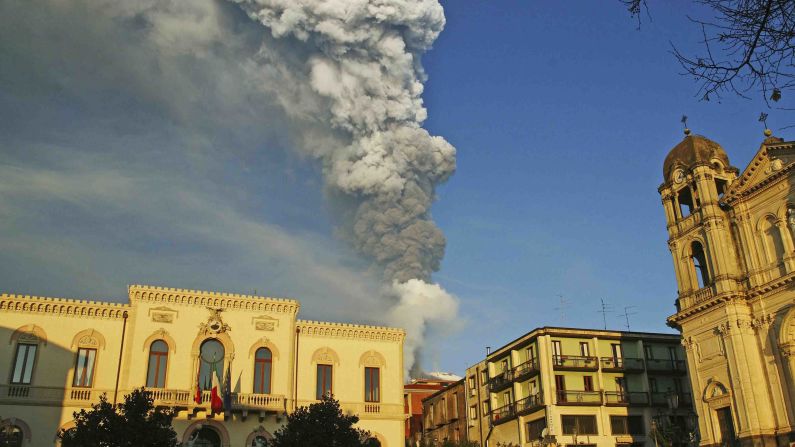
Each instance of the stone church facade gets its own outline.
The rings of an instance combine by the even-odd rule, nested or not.
[[[664,182],[659,188],[667,222],[669,248],[673,258],[678,290],[676,313],[668,318],[668,324],[682,333],[696,409],[699,417],[700,445],[786,446],[795,440],[795,249],[795,142],[786,142],[766,132],[766,138],[743,172],[731,165],[728,157],[720,145],[702,136],[692,135],[686,129],[686,136],[666,157],[663,168]]]
[[[286,421],[286,415],[297,407],[316,402],[321,394],[332,393],[346,412],[360,416],[358,427],[369,430],[382,446],[400,447],[404,444],[403,375],[403,330],[392,328],[298,320],[299,303],[295,300],[146,286],[129,286],[129,303],[123,304],[2,294],[0,298],[0,391],[0,419],[21,446],[57,446],[56,432],[71,428],[73,412],[97,402],[103,392],[110,401],[121,401],[130,390],[143,386],[152,391],[156,405],[177,409],[174,428],[183,445],[260,446]],[[230,396],[223,411],[212,412],[210,399],[213,372],[223,385],[228,379]],[[200,404],[195,401],[197,385],[202,396]]]

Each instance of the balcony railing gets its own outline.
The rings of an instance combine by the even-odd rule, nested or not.
[[[114,391],[109,389],[45,387],[21,385],[0,385],[0,403],[29,403],[37,405],[59,406],[66,405],[84,406],[97,402],[102,394],[112,397]],[[187,390],[149,388],[155,406],[188,408],[199,407],[210,407],[210,391],[202,391],[202,402],[198,405],[194,400],[194,393]],[[231,393],[232,411],[246,409],[251,410],[286,411],[285,397],[280,395],[273,395],[246,393]],[[118,390],[119,397],[129,394],[132,390]],[[372,412],[372,409],[364,408],[362,412]]]
[[[541,392],[530,395],[515,402],[515,410],[517,414],[521,414],[532,411],[543,406],[543,398]]]
[[[87,388],[39,387],[41,386],[19,385],[0,385],[0,403],[12,404],[17,403],[29,403],[37,405],[53,406],[70,405],[80,406],[85,405],[98,400],[98,397],[103,393],[112,394],[113,390],[107,390]]]
[[[570,370],[583,370],[594,371],[598,370],[598,357],[586,356],[553,355],[553,365],[554,369],[561,370],[569,369]]]
[[[536,373],[539,371],[538,361],[537,358],[533,358],[517,366],[513,370],[513,379],[517,380]]]
[[[626,357],[622,358],[614,357],[602,357],[600,360],[601,368],[606,371],[644,371],[644,363],[642,358],[632,358]]]
[[[512,383],[513,377],[511,370],[509,370],[495,376],[490,379],[488,383],[488,387],[491,392],[496,392],[508,387]]]
[[[649,405],[649,395],[645,392],[633,392],[611,391],[604,391],[604,400],[606,405],[622,406],[627,405],[632,405],[645,406]]]
[[[492,423],[496,424],[504,422],[513,418],[516,414],[514,403],[510,403],[499,408],[492,410],[491,415]]]
[[[651,392],[651,404],[655,406],[668,406],[671,396],[671,392]],[[688,407],[692,407],[692,395],[689,393],[678,393],[678,408]]]
[[[559,390],[556,392],[557,398],[557,403],[560,405],[602,405],[602,393],[599,391],[579,391]]]
[[[684,360],[660,359],[646,359],[646,366],[648,371],[655,372],[661,372],[686,373],[686,365]]]
[[[357,415],[362,419],[386,419],[404,416],[404,406],[400,404],[372,403],[350,402],[340,402],[340,406],[343,412],[347,414],[353,414]],[[304,400],[298,399],[298,406],[307,406],[319,402],[316,400]],[[438,422],[440,425],[444,423],[438,415],[433,422]]]

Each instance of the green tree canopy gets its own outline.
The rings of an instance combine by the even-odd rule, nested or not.
[[[275,432],[274,437],[270,445],[274,447],[303,447],[307,446],[322,447],[368,447],[379,445],[368,432],[354,427],[359,420],[358,416],[352,415],[344,415],[337,400],[330,396],[324,396],[320,402],[312,404],[307,407],[300,407],[288,417],[286,425]]]
[[[125,402],[115,406],[108,402],[105,395],[100,396],[100,402],[94,405],[88,410],[83,410],[74,413],[75,427],[68,430],[63,430],[58,434],[63,447],[136,447],[140,446],[159,447],[177,447],[176,434],[171,425],[174,415],[173,411],[155,407],[150,393],[141,388],[135,390],[125,397]]]

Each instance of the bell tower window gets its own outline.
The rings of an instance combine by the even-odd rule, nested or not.
[[[679,207],[679,213],[681,218],[687,217],[692,213],[695,208],[695,203],[691,191],[689,187],[685,187],[679,191],[677,196],[677,200]]]
[[[695,277],[697,282],[697,286],[699,289],[707,286],[710,282],[709,274],[706,262],[706,259],[702,244],[700,242],[694,241],[691,245],[691,258],[695,272]]]

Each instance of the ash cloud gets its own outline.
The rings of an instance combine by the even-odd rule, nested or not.
[[[390,319],[405,326],[410,332],[408,339],[409,365],[413,364],[427,322],[454,320],[457,310],[457,300],[430,281],[432,272],[436,271],[444,254],[445,237],[429,216],[436,186],[450,177],[455,169],[455,149],[441,137],[430,135],[421,125],[427,115],[421,99],[425,74],[420,63],[421,56],[437,38],[445,23],[442,7],[436,0],[347,1],[339,0],[237,0],[251,18],[269,29],[274,39],[285,39],[303,50],[301,58],[292,58],[290,73],[303,73],[312,90],[328,107],[320,113],[333,130],[349,137],[349,144],[321,152],[325,182],[331,193],[346,198],[333,203],[345,205],[341,211],[347,224],[341,227],[341,232],[359,252],[379,265],[390,288],[385,294],[398,297]],[[289,114],[296,115],[287,102],[282,102]]]
[[[81,162],[79,172],[122,171],[129,180],[123,189],[106,191],[100,201],[92,188],[76,188],[64,204],[78,203],[100,222],[103,208],[112,203],[115,215],[131,215],[125,222],[147,236],[157,222],[162,233],[178,235],[190,231],[218,239],[217,245],[231,246],[230,235],[261,240],[259,254],[282,238],[301,239],[265,221],[260,229],[255,222],[271,217],[248,209],[257,200],[271,205],[275,198],[251,192],[274,190],[267,182],[285,164],[283,152],[291,150],[302,161],[314,161],[319,167],[327,199],[341,238],[374,266],[384,286],[374,290],[367,273],[347,304],[368,302],[372,312],[385,313],[385,322],[407,328],[407,365],[414,364],[428,322],[450,323],[456,318],[458,300],[430,281],[444,254],[445,238],[429,213],[437,187],[455,171],[455,149],[441,137],[431,135],[421,126],[427,115],[421,98],[425,76],[419,59],[444,29],[444,12],[436,0],[210,0],[178,1],[134,0],[51,1],[31,2],[10,0],[0,3],[0,77],[0,129],[5,166],[20,175],[0,178],[0,191],[13,192],[0,198],[4,212],[42,213],[29,198],[39,192],[11,183],[13,178],[54,170],[57,184],[81,184],[58,164],[62,154],[73,151]],[[312,244],[298,244],[302,251],[292,251],[296,266],[310,265],[313,271],[335,272],[351,280],[350,269],[315,266]],[[195,218],[188,205],[217,210],[220,204],[228,210],[212,221]],[[32,229],[20,224],[0,224],[0,228],[38,240]],[[94,231],[108,238],[97,250],[108,249],[119,234],[104,226]],[[332,290],[346,290],[328,273],[311,290],[324,290],[326,284],[336,283]],[[167,186],[154,194],[167,195],[154,201],[147,198],[156,182]],[[248,267],[257,261],[280,261],[251,254]],[[363,306],[342,311],[360,318]],[[96,270],[108,269],[112,262],[96,262]],[[293,272],[287,278],[302,278],[301,272]],[[63,189],[54,183],[43,190]],[[14,245],[7,238],[0,245]]]

